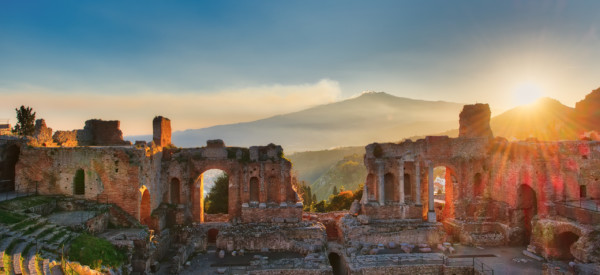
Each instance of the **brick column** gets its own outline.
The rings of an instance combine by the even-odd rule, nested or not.
[[[398,160],[399,169],[398,167],[399,189],[399,203],[403,204],[405,203],[404,184],[404,159],[402,158]]]
[[[377,161],[378,167],[378,200],[380,205],[384,205],[385,204],[384,197],[385,196],[384,189],[384,164],[383,160],[379,160]]]
[[[434,183],[433,185],[434,168],[433,163],[429,162],[428,165],[428,222],[436,222],[436,215],[434,207]]]
[[[416,198],[415,199],[415,204],[417,205],[421,205],[421,197],[420,178],[420,160],[416,159],[414,163],[415,165],[415,189],[416,187],[415,194]]]

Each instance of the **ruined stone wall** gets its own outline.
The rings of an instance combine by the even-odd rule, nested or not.
[[[159,166],[154,160],[160,161],[160,158],[151,158],[147,156],[146,150],[132,147],[85,147],[63,148],[24,147],[21,151],[21,155],[17,164],[16,186],[17,190],[36,190],[43,195],[54,195],[58,194],[78,197],[90,200],[101,200],[116,204],[133,216],[139,218],[140,196],[140,187],[147,184],[151,193],[159,186],[158,181],[152,181],[160,171]],[[74,177],[79,169],[83,170],[85,191],[83,195],[74,195]],[[153,198],[152,202],[153,210],[161,202]]]
[[[169,183],[175,179],[181,183],[179,200],[190,208],[193,221],[201,222],[203,215],[203,199],[201,195],[204,188],[201,178],[202,173],[210,169],[221,169],[229,176],[229,185],[228,212],[230,219],[246,222],[287,221],[300,221],[302,214],[301,210],[302,205],[298,203],[298,197],[291,183],[291,163],[282,157],[283,152],[280,146],[271,145],[259,147],[244,148],[228,147],[220,140],[207,141],[207,147],[169,151],[169,160],[164,161],[164,171],[161,181]],[[256,192],[256,201],[251,200],[251,192]]]
[[[153,140],[156,145],[162,147],[171,145],[171,121],[167,118],[160,116],[158,116],[153,119]]]
[[[305,255],[316,252],[321,251],[326,243],[326,235],[324,225],[314,222],[301,222],[290,224],[268,224],[270,223],[238,224],[237,226],[227,227],[220,230],[217,239],[217,248],[222,249],[229,252],[233,250],[259,251],[263,250],[274,251],[286,251],[297,252]]]
[[[489,123],[491,114],[491,112],[488,104],[474,104],[472,105],[465,105],[459,116],[459,137],[476,137],[493,138],[492,130]]]
[[[105,121],[98,119],[93,119],[85,122],[84,130],[79,130],[77,139],[80,145],[92,145],[96,146],[105,145],[129,145],[130,143],[123,140],[123,135],[120,129],[120,121]]]

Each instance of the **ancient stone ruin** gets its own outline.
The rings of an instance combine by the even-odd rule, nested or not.
[[[292,184],[292,165],[283,155],[283,147],[271,144],[246,148],[226,146],[222,140],[209,140],[202,148],[178,148],[171,144],[171,127],[169,119],[159,116],[153,119],[153,141],[131,145],[123,140],[118,121],[88,120],[83,130],[51,132],[43,120],[36,122],[36,135],[30,140],[2,138],[1,142],[0,177],[3,189],[24,192],[34,190],[43,195],[63,195],[77,199],[103,201],[114,204],[161,236],[162,243],[179,247],[173,259],[175,273],[195,250],[234,255],[257,252],[277,251],[295,254],[287,262],[266,259],[259,255],[248,268],[257,274],[262,270],[294,271],[303,274],[328,274],[332,271],[355,274],[447,271],[458,274],[472,274],[474,266],[451,266],[442,252],[451,253],[453,243],[476,246],[530,245],[528,251],[550,259],[566,259],[584,263],[600,263],[600,213],[596,202],[600,195],[600,143],[593,141],[540,142],[533,140],[510,142],[500,137],[494,137],[489,124],[490,110],[487,104],[465,105],[460,115],[459,137],[431,136],[414,141],[408,140],[398,143],[374,143],[366,146],[364,160],[367,171],[362,199],[355,202],[348,212],[320,214],[302,213],[302,204]],[[229,176],[227,214],[217,216],[204,214],[203,173],[211,169],[220,169]],[[434,170],[437,166],[445,168],[445,198],[436,199],[434,192]],[[400,264],[416,258],[437,264],[422,266]],[[149,259],[139,263],[139,270],[149,270]],[[382,251],[404,251],[387,254]]]

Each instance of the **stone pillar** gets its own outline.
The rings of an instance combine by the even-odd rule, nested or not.
[[[428,222],[436,222],[436,215],[434,207],[434,178],[433,180],[434,172],[434,168],[433,163],[429,162],[428,165]]]
[[[385,204],[385,200],[384,179],[384,163],[382,160],[378,161],[377,160],[378,168],[378,200],[380,205],[384,205]]]
[[[415,196],[416,196],[415,200],[415,204],[417,205],[421,205],[421,199],[420,176],[420,162],[419,160],[415,160],[414,165],[415,163]]]
[[[260,164],[259,179],[260,177],[259,186],[259,203],[263,203],[266,202],[265,189],[264,170],[264,164],[262,161]]]
[[[362,202],[363,204],[367,204],[368,202],[368,186],[367,188],[368,184],[366,182],[363,187],[363,191]]]
[[[399,188],[399,202],[400,204],[404,204],[405,203],[404,184],[404,160],[402,157],[398,162],[399,168],[398,168]]]

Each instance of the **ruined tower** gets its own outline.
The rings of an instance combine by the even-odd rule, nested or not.
[[[162,147],[167,146],[171,144],[171,124],[170,119],[160,116],[158,116],[153,119],[153,140],[156,145]]]
[[[490,109],[488,104],[482,104],[478,103],[471,105],[465,105],[459,116],[459,137],[482,137],[493,138],[493,134],[490,125],[490,118],[491,114]]]

